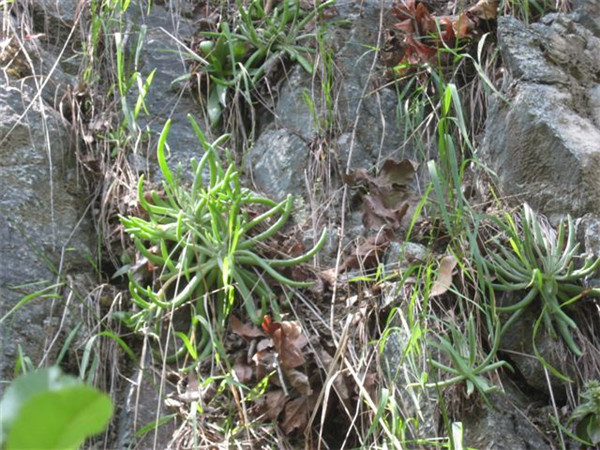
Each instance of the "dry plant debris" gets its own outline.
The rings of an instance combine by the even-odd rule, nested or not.
[[[452,283],[454,270],[458,262],[454,256],[450,255],[443,256],[439,262],[437,277],[428,296],[433,297],[442,295],[448,291]]]
[[[403,0],[397,2],[389,11],[397,20],[388,31],[382,53],[382,58],[387,67],[393,67],[396,72],[401,75],[408,73],[415,66],[430,63],[437,63],[438,58],[443,55],[439,51],[445,47],[454,48],[469,40],[477,39],[487,30],[490,23],[496,20],[497,16],[498,0],[482,0],[459,15],[434,17],[425,5],[417,0]]]
[[[325,375],[321,369],[328,370],[335,359],[318,343],[319,335],[311,339],[311,346],[298,321],[274,321],[266,315],[261,329],[251,324],[242,323],[237,317],[231,316],[230,329],[244,340],[248,347],[238,351],[234,368],[236,375],[242,383],[258,382],[268,377],[269,387],[266,393],[255,400],[253,410],[258,417],[277,423],[286,435],[303,434],[309,424],[309,420],[318,404],[319,394],[324,388]],[[352,389],[348,379],[342,376],[337,376],[334,383],[339,400],[345,403],[351,400]]]
[[[412,213],[416,208],[421,199],[411,187],[418,166],[416,162],[406,159],[399,161],[390,158],[385,160],[376,177],[363,168],[352,171],[344,177],[344,181],[349,185],[357,189],[362,203],[361,211],[363,224],[366,229],[375,233],[359,241],[351,254],[347,256],[337,268],[331,268],[318,273],[319,278],[325,285],[332,286],[336,283],[335,275],[350,269],[364,269],[376,267],[383,257],[391,242],[397,241],[396,232],[405,229],[412,217]]]
[[[416,198],[412,193],[410,186],[417,168],[417,164],[407,159],[400,161],[388,158],[383,164],[377,176],[370,175],[366,169],[359,169],[350,173],[345,180],[348,185],[366,188],[367,193],[362,194],[363,205],[361,211],[363,215],[363,224],[367,229],[378,230],[385,226],[389,226],[393,230],[399,229],[411,203],[415,203]]]

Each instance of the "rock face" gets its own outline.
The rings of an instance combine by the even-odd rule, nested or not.
[[[71,288],[69,282],[90,270],[89,228],[81,220],[84,213],[85,197],[79,194],[74,175],[70,134],[59,114],[44,103],[34,90],[26,86],[16,87],[4,84],[0,89],[0,177],[3,186],[0,192],[0,258],[2,265],[0,272],[0,318],[9,312],[24,296],[57,283],[65,286],[45,293],[64,293],[67,299]],[[0,325],[0,376],[4,381],[11,378],[16,362],[19,343],[24,354],[37,364],[41,361],[52,363],[66,335],[71,331],[68,320],[62,321],[63,314],[69,315],[61,294],[54,298],[37,298],[19,308]],[[50,345],[59,330],[64,335],[57,345]]]
[[[143,79],[147,80],[150,73],[156,71],[144,102],[149,115],[139,115],[137,125],[141,130],[150,130],[151,138],[145,149],[140,148],[141,159],[146,159],[145,164],[131,164],[140,171],[156,172],[155,155],[158,138],[166,121],[170,118],[172,122],[168,140],[170,160],[173,170],[177,163],[181,163],[184,170],[189,167],[190,158],[200,159],[203,152],[200,143],[187,118],[188,113],[194,116],[201,127],[205,123],[199,115],[201,109],[188,90],[184,90],[180,84],[172,83],[178,78],[187,74],[188,69],[183,57],[183,50],[177,42],[175,36],[183,37],[191,35],[191,21],[180,16],[176,12],[158,4],[153,6],[148,15],[140,14],[140,7],[131,7],[127,16],[132,28],[132,40],[138,39],[141,25],[146,27],[146,37],[140,54],[139,71]],[[139,92],[133,88],[128,98],[130,106],[135,104]],[[206,132],[208,140],[211,132]],[[203,127],[208,131],[208,125]]]
[[[485,162],[498,173],[502,194],[518,196],[546,214],[570,214],[580,217],[587,213],[600,213],[600,180],[598,173],[600,157],[600,37],[598,33],[599,9],[598,2],[587,1],[573,14],[549,14],[538,23],[527,26],[513,17],[501,17],[498,22],[498,39],[502,57],[508,74],[504,84],[508,104],[499,99],[493,100],[487,119],[483,153]]]
[[[288,193],[298,194],[304,190],[312,144],[330,132],[333,123],[334,137],[328,136],[331,143],[328,149],[337,169],[342,172],[348,167],[374,167],[391,154],[400,159],[404,156],[402,136],[396,123],[397,96],[389,89],[376,89],[377,72],[374,65],[377,55],[368,46],[376,47],[380,27],[380,2],[371,0],[359,3],[343,1],[336,2],[339,16],[348,19],[349,27],[337,27],[326,36],[327,42],[333,43],[333,75],[337,80],[327,93],[317,85],[324,86],[318,79],[322,74],[310,75],[296,67],[283,86],[274,111],[274,120],[262,132],[247,157],[247,167],[257,188],[274,198],[281,199]],[[314,98],[330,95],[335,99],[335,109],[328,110],[326,105],[311,105],[307,102],[305,92]]]
[[[551,217],[570,215],[582,218],[580,232],[586,251],[600,255],[600,247],[596,235],[600,210],[600,179],[598,175],[600,160],[600,4],[593,0],[576,1],[576,8],[572,14],[548,14],[539,22],[528,26],[512,17],[503,17],[498,20],[498,42],[506,73],[503,89],[507,102],[497,97],[491,101],[487,119],[482,154],[485,163],[498,174],[500,192],[507,196],[517,196],[519,202],[526,202]],[[517,370],[531,403],[537,393],[547,398],[551,395],[560,405],[565,402],[568,385],[549,373],[537,359],[526,356],[533,354],[532,331],[540,312],[538,305],[527,310],[503,337],[500,350]],[[578,365],[562,342],[541,332],[536,339],[536,348],[548,363],[574,378],[571,370]],[[503,422],[487,414],[491,421],[501,427]]]

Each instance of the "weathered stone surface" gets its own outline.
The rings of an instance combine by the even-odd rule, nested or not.
[[[85,197],[78,195],[77,185],[70,177],[72,165],[70,135],[60,116],[40,99],[35,97],[35,91],[25,86],[19,89],[4,85],[0,91],[0,178],[2,185],[0,191],[0,229],[2,233],[0,247],[2,266],[0,273],[0,317],[7,313],[26,295],[58,282],[64,283],[66,275],[75,276],[89,270],[90,251],[88,229],[80,219],[84,213]],[[36,364],[42,361],[64,312],[64,297],[55,299],[36,299],[17,309],[0,327],[0,376],[3,381],[10,379],[16,360],[18,344],[22,347],[24,353]],[[45,360],[51,363],[60,346],[55,346]],[[56,290],[68,296],[69,287]],[[67,325],[63,333],[71,331]]]
[[[497,172],[503,194],[518,196],[546,214],[567,213],[577,216],[600,211],[600,179],[597,174],[600,158],[600,129],[598,125],[598,91],[600,80],[600,40],[588,27],[588,22],[577,22],[583,15],[578,12],[571,15],[559,14],[548,15],[542,22],[528,26],[512,17],[501,17],[498,23],[499,45],[508,74],[505,91],[509,104],[497,99],[492,100],[487,121],[483,152],[485,162]]]
[[[485,450],[526,450],[530,449],[543,450],[553,448],[548,442],[540,429],[533,426],[531,422],[524,418],[521,411],[516,408],[515,404],[520,408],[527,407],[529,400],[520,391],[510,388],[507,393],[490,394],[490,402],[495,406],[491,408],[483,406],[476,407],[464,417],[466,424],[464,442],[465,446]]]
[[[173,81],[188,73],[188,68],[185,62],[183,49],[176,40],[183,42],[191,33],[191,20],[178,16],[176,11],[169,10],[158,4],[154,4],[149,14],[141,14],[138,7],[131,7],[129,17],[132,24],[132,38],[134,42],[142,24],[147,27],[145,42],[140,53],[139,69],[143,80],[147,80],[150,73],[155,70],[153,80],[145,100],[148,115],[140,114],[137,123],[141,130],[150,129],[152,138],[137,150],[150,161],[146,169],[156,174],[156,147],[159,136],[167,120],[172,120],[168,141],[168,157],[173,170],[178,163],[182,164],[184,175],[188,173],[190,158],[200,159],[203,153],[201,145],[187,118],[188,114],[192,115],[204,130],[208,139],[212,138],[209,128],[198,114],[201,109],[188,90]],[[129,104],[134,106],[138,96],[137,89],[133,88],[128,98]]]
[[[159,394],[161,390],[160,384],[161,380],[157,371],[150,369],[143,370],[139,369],[131,376],[135,383],[129,384],[119,399],[119,403],[122,407],[119,415],[116,448],[159,448],[163,449],[174,448],[169,446],[175,436],[176,426],[175,418],[139,437],[134,436],[141,429],[162,419],[173,412],[166,408],[164,401],[167,395],[175,390],[167,383],[162,389],[162,398]]]
[[[34,9],[34,19],[36,27],[39,31],[44,33],[44,38],[50,45],[63,46],[72,30],[73,25],[80,14],[85,14],[89,8],[85,8],[81,2],[77,0],[40,0],[33,3]]]
[[[407,387],[414,383],[418,383],[417,373],[409,358],[405,358],[406,346],[410,344],[411,337],[407,324],[396,318],[396,327],[387,337],[382,357],[382,364],[384,372],[388,378],[388,382],[394,385],[395,399],[402,411],[404,420],[413,417],[418,420],[417,424],[409,424],[407,439],[425,439],[439,434],[440,417],[438,407],[437,394],[432,390],[425,390],[416,385],[411,387]]]
[[[274,113],[274,121],[259,135],[254,148],[247,159],[247,169],[254,173],[256,188],[276,198],[291,192],[299,196],[304,189],[303,175],[307,169],[308,158],[304,156],[310,143],[322,135],[332,120],[335,124],[336,134],[329,144],[339,169],[343,171],[347,166],[372,168],[390,155],[401,158],[402,137],[398,130],[395,115],[397,101],[396,94],[390,89],[376,89],[377,70],[373,63],[377,55],[369,48],[377,45],[377,39],[380,27],[380,2],[372,1],[360,2],[341,1],[335,4],[340,16],[348,19],[349,27],[334,27],[327,39],[333,45],[336,81],[330,94],[335,100],[335,107],[331,112],[321,105],[309,105],[304,97],[306,92],[311,93],[311,98],[319,98],[322,93],[313,75],[308,74],[298,67],[294,69],[282,88]],[[256,178],[259,166],[263,166],[268,159],[272,173],[266,179]],[[294,176],[299,182],[290,182],[285,176],[277,177],[279,169],[287,175],[290,167],[294,167]],[[280,145],[272,145],[275,131]],[[293,149],[282,148],[287,140]],[[295,151],[302,151],[302,156],[296,155]]]
[[[289,193],[300,193],[306,188],[305,173],[309,156],[309,147],[301,138],[285,129],[273,129],[264,132],[247,156],[253,162],[250,175],[253,182],[261,191],[266,192],[274,199],[281,200]]]
[[[597,31],[598,18],[591,13],[598,10],[598,2],[581,0],[573,14],[549,14],[538,23],[527,26],[513,17],[501,17],[498,22],[498,40],[507,75],[504,89],[508,104],[499,99],[492,100],[487,120],[482,154],[486,163],[496,171],[503,195],[517,195],[519,200],[528,202],[536,209],[554,217],[569,213],[573,216],[596,215],[600,212],[600,179],[597,174],[600,163],[600,123],[599,119],[600,65],[600,42]],[[532,342],[532,330],[539,313],[534,304],[513,326],[503,338],[502,349],[508,351],[525,383],[540,392],[548,394],[551,388],[556,396],[564,395],[564,384],[552,375],[547,382],[543,365],[537,359],[526,356],[534,353]],[[544,335],[543,326],[536,341],[539,352],[552,366],[564,370],[567,351],[562,343]],[[589,231],[582,230],[587,251],[599,251]]]
[[[534,332],[540,313],[540,306],[534,303],[527,308],[519,319],[515,321],[502,337],[499,351],[504,358],[511,362],[518,371],[518,378],[523,385],[534,390],[531,394],[537,393],[550,398],[551,394],[560,404],[566,400],[566,389],[569,383],[557,377],[550,372],[535,355],[537,351],[549,365],[568,377],[576,380],[575,359],[561,337],[550,335],[544,324],[538,325],[538,329],[535,335],[535,349],[534,345]],[[503,318],[508,321],[509,316]],[[511,303],[520,299],[514,299]]]

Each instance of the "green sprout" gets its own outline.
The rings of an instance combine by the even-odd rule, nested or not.
[[[578,437],[586,441],[592,445],[596,445],[600,444],[600,381],[596,380],[591,380],[585,384],[584,391],[580,394],[581,402],[579,406],[574,410],[569,420],[569,424],[573,422],[577,422],[576,429],[576,433]]]
[[[425,388],[442,388],[462,382],[466,384],[467,397],[471,395],[476,389],[483,399],[488,403],[487,394],[499,389],[495,386],[490,386],[487,380],[483,375],[503,367],[512,369],[506,361],[494,361],[496,353],[498,342],[494,342],[494,347],[481,361],[478,349],[480,347],[477,341],[477,332],[473,316],[469,315],[465,332],[449,322],[443,322],[450,330],[448,338],[440,335],[434,340],[429,340],[430,344],[439,350],[451,364],[450,366],[432,359],[428,362],[435,368],[452,376],[447,379],[425,384]]]
[[[266,312],[268,302],[273,302],[275,295],[268,280],[283,286],[302,288],[312,283],[294,281],[279,273],[276,269],[301,264],[312,258],[324,244],[327,235],[324,231],[317,244],[304,255],[289,259],[266,259],[257,252],[257,246],[276,234],[288,220],[292,210],[293,200],[291,196],[278,203],[257,195],[240,185],[238,173],[232,163],[225,171],[219,164],[215,147],[225,140],[226,135],[209,145],[195,121],[189,118],[205,151],[199,163],[192,159],[192,167],[195,177],[191,187],[180,183],[167,164],[164,149],[171,121],[166,123],[160,138],[157,152],[159,165],[164,178],[162,195],[153,191],[147,201],[143,188],[144,178],[139,179],[138,200],[147,217],[120,217],[127,233],[132,235],[137,251],[150,263],[159,269],[153,283],[147,286],[142,285],[131,275],[129,287],[133,302],[140,310],[129,317],[130,324],[137,330],[145,330],[150,335],[160,340],[162,327],[167,325],[173,313],[186,307],[191,311],[191,319],[186,332],[181,331],[173,324],[173,331],[184,344],[168,360],[173,360],[186,352],[195,360],[207,355],[219,341],[213,332],[221,333],[237,300],[241,301],[251,320],[258,324]],[[203,174],[207,168],[210,176],[208,183],[204,185]],[[257,298],[262,302],[259,308],[256,304]],[[196,336],[199,327],[202,335]]]

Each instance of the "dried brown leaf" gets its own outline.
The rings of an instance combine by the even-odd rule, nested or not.
[[[377,375],[374,373],[368,373],[365,377],[363,384],[364,389],[367,391],[372,399],[376,398],[375,395],[376,395],[377,379]]]
[[[231,330],[235,333],[242,337],[251,339],[260,337],[264,337],[264,333],[260,329],[253,325],[247,324],[243,324],[236,316],[232,315],[230,317],[230,322]]]
[[[460,15],[453,25],[454,32],[457,38],[461,39],[466,38],[473,37],[474,34],[473,31],[476,27],[477,24],[470,18],[468,13],[466,12]]]
[[[312,388],[311,390],[309,379],[307,375],[297,370],[293,369],[286,369],[284,372],[291,386],[295,388],[299,393],[305,396],[308,396],[312,394]]]
[[[378,195],[365,195],[363,198],[363,205],[361,209],[363,221],[363,225],[368,229],[375,230],[379,230],[386,226],[396,229],[400,228],[402,219],[409,207],[408,203],[399,204],[398,208],[387,208],[383,199],[386,196]]]
[[[392,188],[406,188],[411,184],[418,166],[417,164],[407,159],[401,161],[397,161],[393,159],[386,159],[384,162],[376,179],[378,186],[388,186]]]
[[[248,364],[243,356],[239,356],[236,360],[234,366],[234,370],[239,381],[243,383],[249,382],[252,378],[254,371],[252,367]]]
[[[472,14],[481,20],[494,20],[497,18],[498,0],[479,0],[475,5],[468,9],[468,12]]]
[[[303,396],[290,401],[286,404],[285,409],[284,421],[281,423],[281,427],[285,433],[289,435],[295,430],[302,432],[306,427],[308,423],[308,420],[316,402],[313,398],[314,396],[307,397]]]
[[[336,393],[341,401],[345,403],[350,400],[350,392],[347,385],[345,377],[340,373],[338,372],[335,377],[333,381],[334,388]]]
[[[398,2],[391,8],[390,12],[395,15],[398,19],[403,20],[412,20],[413,17],[415,17],[415,0],[403,0],[402,2]]]
[[[382,258],[385,251],[389,246],[392,238],[386,233],[377,233],[379,234],[367,238],[366,240],[357,247],[353,255],[350,255],[344,262],[344,267],[351,268],[370,267],[377,264]]]
[[[283,410],[285,406],[285,393],[280,389],[267,392],[265,396],[265,405],[266,409],[265,413],[271,421],[277,421],[278,416]]]
[[[455,257],[451,255],[447,255],[442,258],[439,264],[438,272],[437,277],[431,289],[430,293],[430,297],[438,296],[443,294],[448,291],[452,283],[453,273],[454,269],[458,262]]]
[[[417,3],[415,10],[415,19],[418,25],[419,30],[419,34],[422,36],[437,32],[436,22],[427,8],[423,3]]]
[[[335,286],[337,281],[336,272],[336,268],[332,268],[317,273],[317,277],[322,280],[325,285],[330,286]],[[343,263],[339,268],[337,272],[338,275],[345,270],[345,266]]]
[[[272,338],[275,350],[278,356],[280,363],[283,368],[294,368],[304,364],[306,360],[303,355],[302,348],[309,342],[302,333],[302,329],[298,322],[288,321],[276,322],[272,322],[269,316],[265,316],[263,324],[263,328],[267,333]]]

